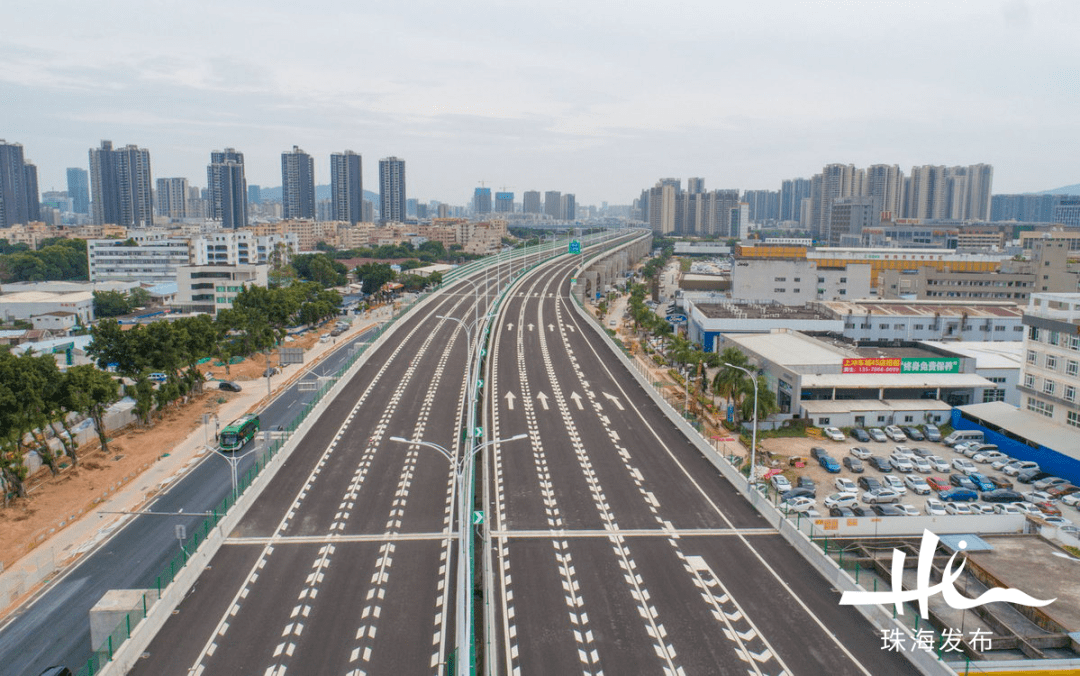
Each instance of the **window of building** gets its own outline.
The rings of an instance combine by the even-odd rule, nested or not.
[[[830,424],[830,418],[826,417],[823,417],[818,419],[818,425],[819,427],[824,426],[826,426]]]
[[[784,288],[774,288],[774,293],[786,293],[786,289]]]
[[[1006,378],[1002,376],[997,377],[988,377],[987,379],[992,382],[996,384],[1003,384],[1006,382]]]
[[[1018,332],[1023,331],[1023,326],[1021,325],[1015,325],[1013,328],[1014,332]]]
[[[1035,379],[1034,375],[1026,374],[1024,381],[1024,386],[1028,388],[1034,388]]]
[[[1068,347],[1075,351],[1080,351],[1080,335],[1071,335],[1069,339]]]
[[[1064,398],[1068,401],[1072,402],[1076,400],[1076,390],[1075,386],[1067,385],[1064,389]]]
[[[1052,370],[1056,370],[1057,357],[1055,355],[1047,354],[1045,357],[1045,368]]]
[[[1035,365],[1037,362],[1037,352],[1033,350],[1028,350],[1027,355],[1027,363]]]
[[[1066,420],[1067,424],[1080,428],[1080,412],[1073,411],[1069,411]]]
[[[1056,382],[1050,379],[1044,379],[1043,386],[1043,390],[1045,394],[1053,395],[1055,391],[1056,387]]]
[[[1029,397],[1027,401],[1027,406],[1028,410],[1038,413],[1047,417],[1053,417],[1054,406],[1053,405],[1031,397]]]
[[[880,324],[879,327],[882,330],[888,330],[889,326],[888,324]]]
[[[1074,360],[1068,360],[1066,366],[1066,371],[1067,375],[1072,376],[1077,376],[1080,371],[1080,363]]]
[[[877,417],[877,421],[880,423],[885,421],[885,417],[884,415],[880,415]]]
[[[1039,328],[1035,326],[1031,326],[1029,329],[1029,338],[1033,341],[1038,341],[1040,333]]]
[[[818,283],[825,283],[825,278],[823,277],[818,277]]]
[[[838,292],[839,295],[846,295],[846,289],[840,289]]]
[[[843,284],[847,282],[847,278],[845,277],[841,277],[839,280],[840,283]]]
[[[793,291],[793,293],[800,293],[800,289],[798,288],[794,288]]]
[[[994,327],[995,332],[996,331],[1004,331],[1005,327],[1006,326],[1000,325],[998,325]]]
[[[905,422],[911,423],[914,422],[914,416],[910,415],[905,415],[904,419],[904,423]]]
[[[774,278],[775,283],[776,282],[786,282],[786,277],[778,277]]]
[[[1005,392],[1003,389],[987,389],[983,391],[983,403],[1003,401]]]
[[[801,280],[801,278],[800,277],[796,277],[792,279],[794,280],[792,281],[796,282],[800,282]]]
[[[1060,339],[1060,333],[1057,331],[1049,331],[1047,337],[1047,343],[1055,346],[1059,345]]]

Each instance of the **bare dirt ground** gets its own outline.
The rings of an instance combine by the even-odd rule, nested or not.
[[[187,403],[154,415],[153,425],[147,428],[135,425],[110,433],[109,453],[105,454],[96,440],[80,449],[79,466],[63,469],[60,475],[53,477],[47,468],[43,468],[28,480],[29,498],[15,500],[0,513],[0,569],[7,566],[45,541],[50,535],[77,518],[120,487],[133,479],[169,453],[175,444],[185,439],[201,425],[203,414],[216,414],[223,405],[241,394],[217,390],[211,380],[204,386],[204,392],[191,398]],[[266,355],[256,355],[226,369],[208,362],[203,369],[208,378],[226,379],[243,382],[261,378],[266,367]],[[320,335],[327,332],[325,328],[319,331],[310,331],[284,346],[309,348],[316,344]],[[277,365],[275,355],[270,362]]]

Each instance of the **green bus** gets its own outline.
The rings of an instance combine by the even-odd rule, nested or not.
[[[240,449],[257,434],[260,428],[260,420],[257,415],[249,414],[241,417],[231,423],[220,432],[218,440],[221,450],[228,451],[235,451]]]

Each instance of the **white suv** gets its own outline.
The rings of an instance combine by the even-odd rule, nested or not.
[[[907,440],[907,437],[899,427],[894,425],[891,425],[884,428],[884,433],[891,439],[896,442],[902,442]]]

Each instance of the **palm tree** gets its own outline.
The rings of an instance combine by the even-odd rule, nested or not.
[[[748,367],[749,361],[745,354],[735,347],[729,347],[724,349],[719,358],[721,366],[713,381],[713,389],[714,393],[726,399],[738,407],[742,393],[748,380],[746,374],[742,371],[726,364],[737,366]]]
[[[757,417],[759,421],[778,411],[775,393],[769,389],[764,378],[759,377],[757,381]],[[744,396],[740,411],[743,420],[753,419],[754,415],[754,389],[753,382],[748,380],[744,387]]]

